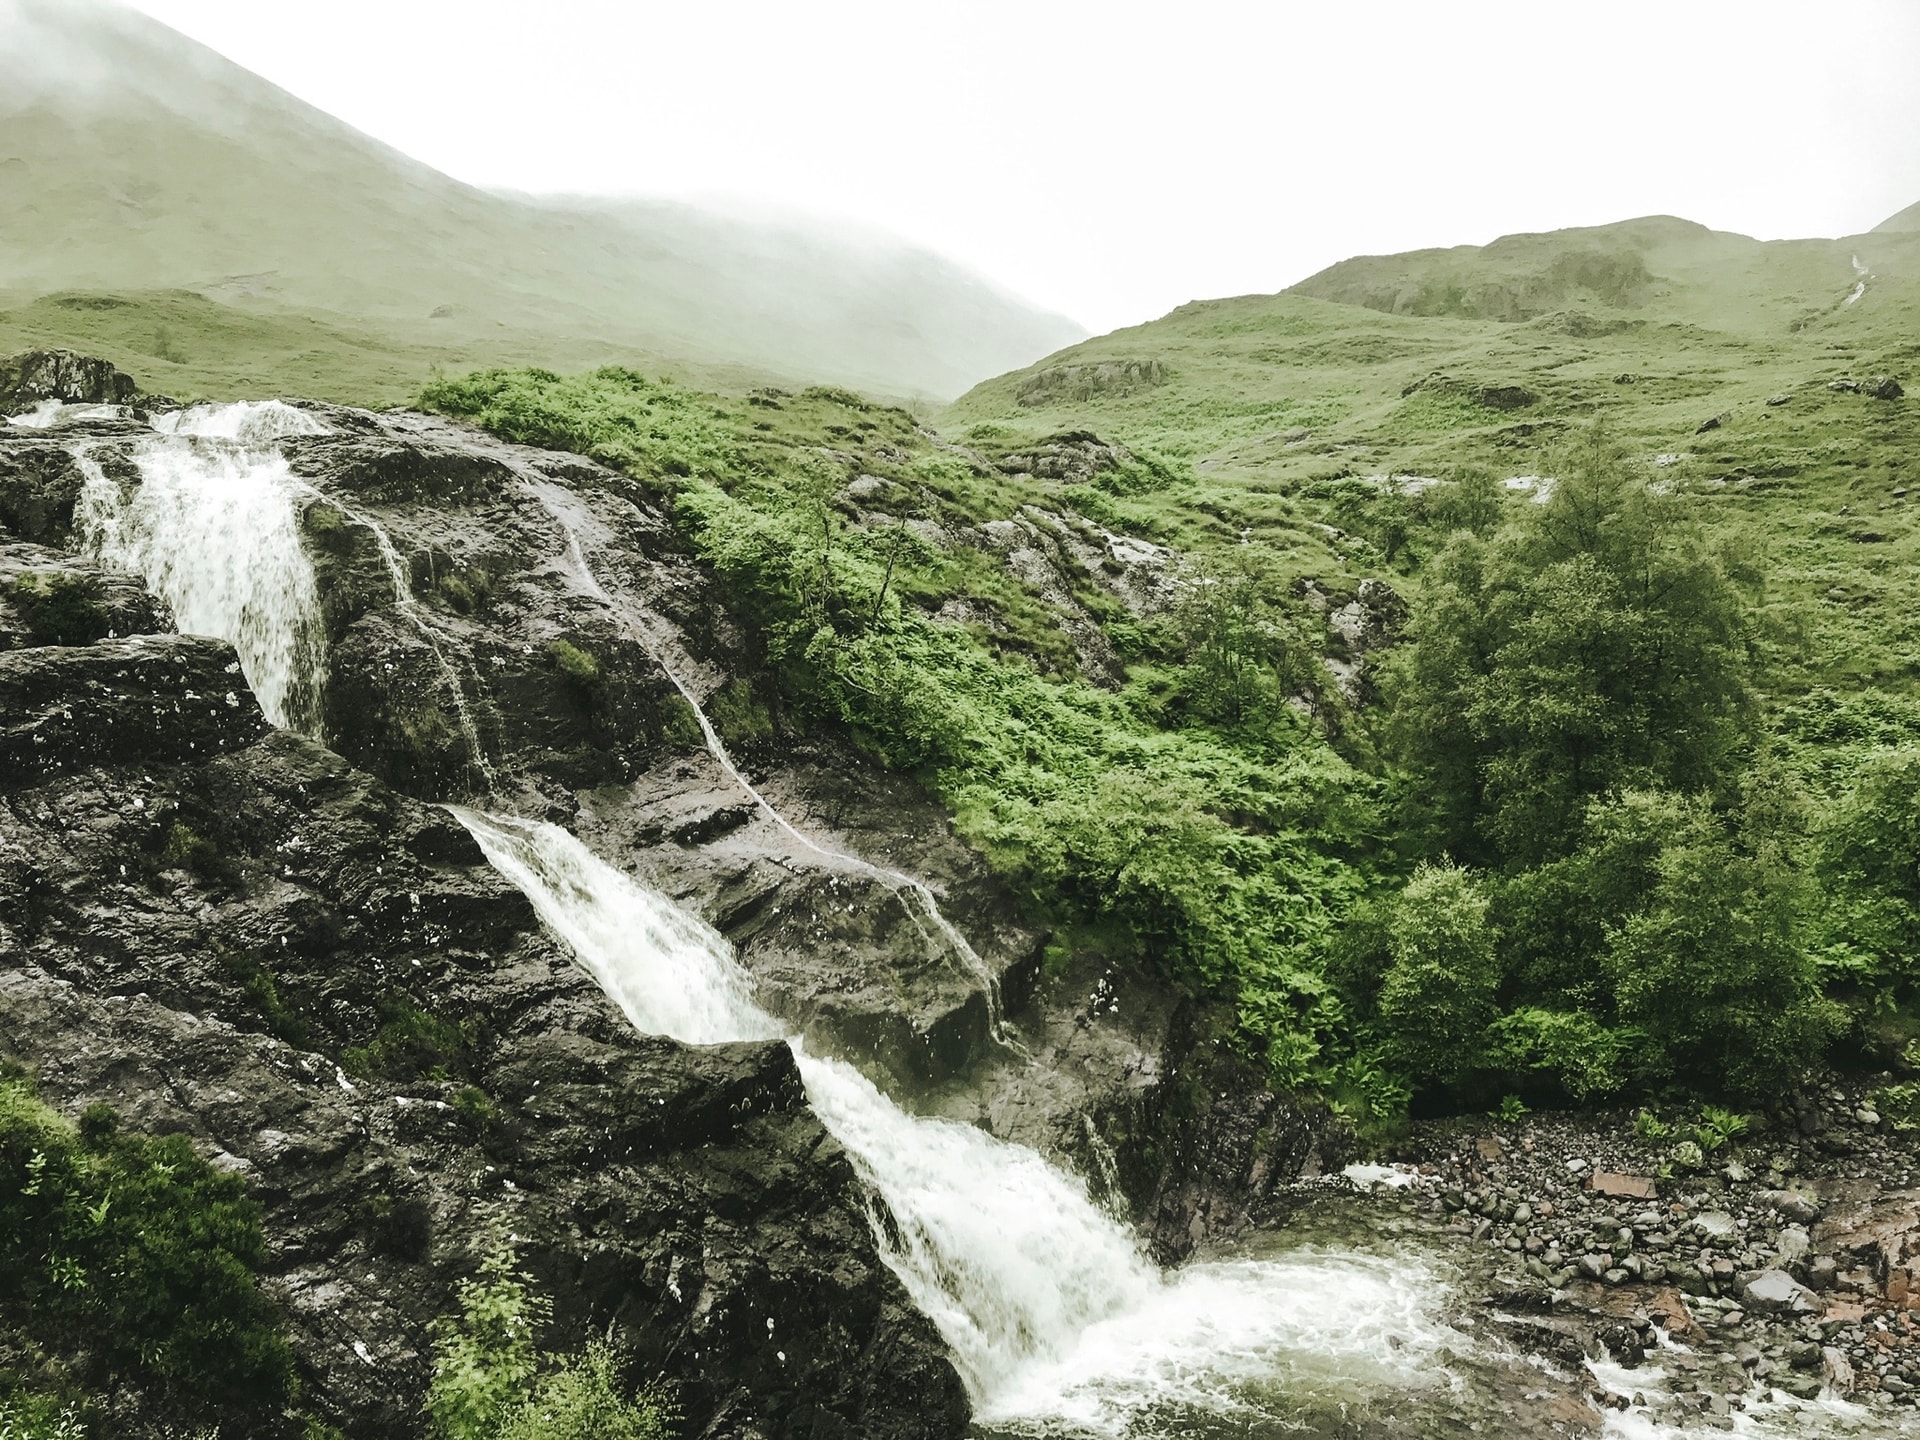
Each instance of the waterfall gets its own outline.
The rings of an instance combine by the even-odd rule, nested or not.
[[[853,1067],[790,1041],[811,1105],[892,1217],[872,1216],[878,1248],[917,1304],[939,1327],[984,1423],[1119,1438],[1145,1419],[1177,1412],[1242,1420],[1282,1417],[1304,1397],[1352,1398],[1357,1390],[1415,1385],[1435,1375],[1442,1345],[1460,1339],[1428,1315],[1439,1282],[1416,1261],[1316,1253],[1193,1266],[1165,1275],[1148,1263],[1125,1228],[1091,1199],[1085,1186],[1032,1151],[954,1121],[909,1116]],[[696,1043],[781,1037],[787,1029],[754,1001],[751,981],[719,932],[591,854],[576,838],[555,826],[455,809],[493,864],[531,899],[538,914],[639,1029]]]
[[[935,952],[944,948],[980,986],[989,1006],[989,1029],[996,1040],[1017,1048],[1006,1025],[999,981],[985,960],[943,913],[930,887],[917,877],[826,845],[808,835],[791,823],[738,768],[692,687],[670,662],[662,647],[615,602],[586,559],[577,530],[563,514],[549,483],[531,480],[529,489],[562,531],[575,575],[584,590],[602,604],[663,672],[692,711],[707,750],[717,766],[762,815],[799,848],[831,864],[876,879],[899,899],[910,920]]]
[[[158,416],[151,422],[156,435],[135,445],[130,457],[141,478],[137,487],[124,488],[106,473],[85,444],[72,452],[84,480],[75,520],[84,548],[104,564],[140,575],[169,604],[181,632],[221,637],[232,643],[265,715],[277,726],[320,736],[325,672],[324,632],[314,571],[299,538],[300,498],[322,500],[371,533],[393,586],[395,602],[427,644],[442,675],[475,768],[490,789],[494,779],[458,672],[412,590],[403,560],[378,522],[293,475],[278,445],[285,438],[330,434],[328,427],[307,412],[277,400],[199,406]],[[13,423],[51,427],[63,417],[56,405]]]
[[[85,444],[73,451],[84,482],[75,513],[76,527],[85,550],[106,565],[140,575],[171,608],[181,632],[221,637],[233,644],[264,713],[277,726],[319,733],[324,679],[324,633],[314,572],[299,539],[298,485],[272,438],[291,433],[326,433],[305,413],[274,402],[269,406],[231,406],[164,417],[168,430],[134,447],[131,458],[141,482],[128,490],[106,473]]]

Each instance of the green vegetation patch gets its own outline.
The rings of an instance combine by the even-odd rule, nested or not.
[[[84,1408],[43,1391],[50,1380],[97,1393],[126,1382],[163,1394],[187,1411],[238,1409],[274,1414],[296,1394],[293,1361],[276,1312],[255,1281],[266,1252],[259,1210],[240,1178],[213,1170],[184,1136],[142,1137],[121,1133],[115,1113],[103,1104],[90,1107],[77,1126],[37,1099],[30,1081],[16,1074],[0,1080],[0,1322],[60,1361],[49,1375],[12,1375],[7,1382],[24,1390],[5,1404],[54,1435]]]

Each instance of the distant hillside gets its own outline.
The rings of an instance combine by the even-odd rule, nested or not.
[[[1874,233],[1896,233],[1920,231],[1920,203],[1916,203],[1899,212],[1875,227]]]
[[[1518,500],[1530,476],[1551,475],[1559,445],[1581,425],[1601,417],[1654,474],[1725,512],[1873,538],[1837,546],[1817,587],[1811,564],[1780,586],[1810,605],[1834,587],[1848,598],[1820,617],[1849,635],[1829,652],[1905,686],[1909,652],[1888,642],[1920,609],[1920,518],[1905,497],[1920,481],[1912,447],[1920,373],[1920,232],[1766,243],[1665,217],[1582,230],[1508,237],[1489,245],[1348,260],[1281,294],[1192,302],[1153,322],[1094,338],[975,388],[938,418],[944,431],[992,454],[1025,455],[1044,437],[1087,430],[1169,463],[1164,483],[1122,494],[1082,485],[1073,492],[1108,525],[1205,555],[1252,541],[1286,573],[1338,586],[1406,564],[1391,531],[1355,524],[1390,475],[1415,477],[1406,496],[1473,474],[1514,481]],[[1865,384],[1879,374],[1899,378],[1910,398],[1892,405],[1862,399]],[[1876,512],[1873,526],[1848,519],[1845,507]],[[1876,578],[1849,589],[1863,568]]]
[[[612,203],[506,196],[463,185],[379,144],[161,25],[103,0],[0,0],[0,294],[20,303],[60,292],[102,293],[135,308],[149,358],[193,367],[196,326],[177,313],[183,291],[271,323],[289,359],[310,348],[286,321],[306,315],[370,356],[396,346],[451,367],[501,358],[566,366],[615,359],[691,366],[703,374],[827,380],[902,395],[945,397],[1080,336],[1078,326],[1025,305],[940,257],[889,239],[851,237],[797,224],[753,223],[667,202]],[[401,360],[416,386],[421,366]]]

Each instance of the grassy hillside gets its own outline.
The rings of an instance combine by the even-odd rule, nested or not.
[[[1345,262],[1281,295],[1198,302],[1147,325],[1097,338],[977,387],[939,417],[943,431],[989,448],[1011,449],[1048,434],[1084,428],[1177,464],[1179,478],[1151,493],[1110,498],[1111,519],[1201,553],[1252,540],[1291,574],[1343,584],[1416,566],[1423,541],[1402,553],[1386,534],[1395,505],[1376,476],[1509,479],[1550,474],[1555,451],[1578,428],[1602,419],[1653,479],[1760,546],[1775,584],[1772,600],[1823,637],[1799,658],[1800,683],[1851,676],[1904,687],[1913,680],[1916,535],[1905,488],[1917,480],[1914,409],[1828,388],[1837,379],[1920,375],[1920,233],[1766,244],[1659,219],[1451,250]],[[1635,281],[1607,296],[1578,281],[1626,274]]]
[[[302,317],[352,337],[347,349],[390,351],[392,368],[424,381],[424,356],[464,365],[522,357],[565,368],[616,356],[632,364],[684,364],[704,378],[736,371],[832,380],[899,396],[951,397],[974,381],[1071,341],[1078,327],[1019,302],[948,262],[895,241],[727,218],[669,202],[590,202],[497,195],[461,184],[378,144],[160,25],[102,0],[18,0],[0,9],[0,310],[15,311],[50,293],[97,292],[146,304],[155,292],[187,290],[240,313],[254,334],[283,329],[282,343],[258,352],[261,386],[288,390],[316,367],[296,341]],[[333,393],[348,392],[365,372],[349,360],[323,376]],[[59,314],[42,312],[33,321],[44,330]]]

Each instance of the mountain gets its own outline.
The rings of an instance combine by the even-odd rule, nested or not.
[[[1920,201],[1878,224],[1872,233],[1900,233],[1920,231]]]
[[[1164,464],[1160,482],[1078,485],[1074,502],[1103,525],[1232,565],[1249,541],[1289,580],[1336,590],[1404,568],[1407,519],[1393,508],[1447,495],[1445,481],[1488,476],[1523,496],[1554,468],[1568,439],[1598,418],[1650,476],[1796,559],[1774,578],[1774,599],[1834,642],[1820,647],[1821,665],[1792,684],[1877,682],[1905,689],[1920,650],[1907,639],[1920,597],[1920,523],[1906,498],[1915,481],[1916,402],[1869,399],[1879,376],[1920,392],[1920,233],[1876,232],[1842,239],[1762,242],[1665,216],[1598,227],[1505,237],[1488,244],[1346,260],[1282,293],[1192,302],[1151,323],[1094,338],[975,388],[936,419],[944,432],[1012,465],[1086,431]]]
[[[1071,321],[1038,311],[941,257],[887,237],[846,234],[808,223],[749,221],[664,201],[605,201],[498,194],[462,184],[382,145],[150,19],[102,0],[0,0],[0,292],[17,310],[39,299],[39,330],[67,324],[80,342],[99,341],[103,311],[134,309],[117,323],[152,358],[193,367],[194,352],[230,354],[227,343],[191,344],[201,332],[268,320],[264,345],[293,359],[314,344],[294,321],[320,327],[322,350],[396,354],[416,389],[425,358],[449,368],[509,358],[566,366],[617,360],[692,368],[708,377],[821,379],[903,395],[945,397],[1079,337]],[[43,297],[72,292],[96,298],[49,311]]]

